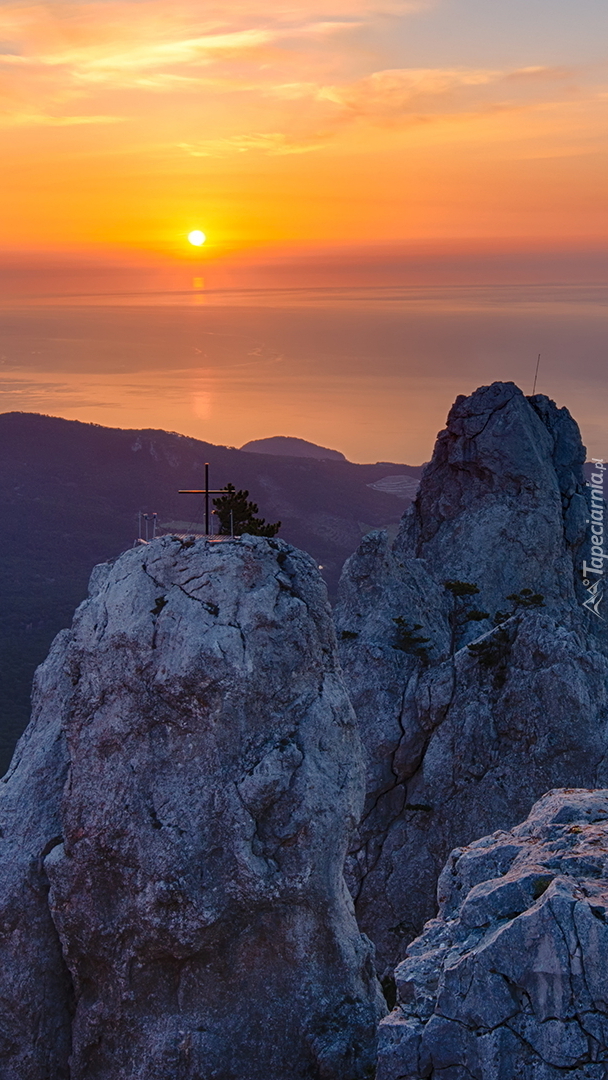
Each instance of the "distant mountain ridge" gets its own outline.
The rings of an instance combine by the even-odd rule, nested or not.
[[[251,453],[266,454],[323,460],[334,460],[347,461],[345,455],[338,451],[324,447],[300,438],[284,436],[275,436],[261,439],[249,441],[240,448],[244,452]]]
[[[210,462],[211,487],[222,487],[228,482],[248,489],[267,521],[282,520],[281,537],[314,555],[333,594],[342,564],[370,529],[397,525],[404,508],[404,499],[367,486],[389,475],[420,477],[421,467],[385,463],[361,465],[342,460],[323,460],[246,452],[159,430],[122,430],[30,413],[0,413],[0,491],[4,517],[0,533],[0,584],[3,605],[0,626],[0,771],[7,767],[15,741],[29,718],[29,696],[34,667],[44,659],[55,633],[70,624],[74,608],[84,598],[92,566],[118,555],[136,540],[138,511],[157,513],[161,532],[203,531],[202,498],[178,493],[179,488],[201,488],[204,484],[204,463]]]

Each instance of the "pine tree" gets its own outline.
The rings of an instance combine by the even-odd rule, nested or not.
[[[241,489],[237,491],[233,484],[226,484],[226,490],[227,494],[213,500],[213,504],[220,524],[219,534],[224,535],[241,535],[245,533],[261,536],[272,537],[278,533],[282,522],[267,523],[264,518],[257,517],[259,507],[254,501],[248,501],[249,491]]]
[[[456,651],[459,639],[467,623],[471,621],[483,621],[489,618],[489,613],[469,606],[471,597],[478,594],[480,590],[476,584],[458,580],[448,580],[443,583],[445,588],[452,596],[453,600],[450,613],[448,617],[451,635],[450,650],[451,655]]]
[[[401,651],[417,656],[427,663],[429,659],[427,643],[432,639],[420,635],[419,631],[423,629],[422,624],[412,623],[401,616],[392,619],[396,626],[396,630],[393,645],[393,647]]]

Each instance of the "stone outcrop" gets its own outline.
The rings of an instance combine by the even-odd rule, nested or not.
[[[378,1080],[561,1080],[605,1080],[608,1068],[608,792],[566,789],[548,792],[534,807],[526,822],[508,832],[497,832],[451,854],[438,882],[439,914],[408,949],[408,958],[395,970],[399,1004],[380,1026]]]
[[[361,928],[375,941],[381,971],[386,977],[435,909],[436,880],[450,850],[484,833],[516,824],[547,789],[567,785],[590,787],[608,785],[608,651],[604,622],[582,608],[581,569],[588,515],[582,465],[586,456],[575,421],[542,395],[527,399],[514,384],[497,383],[456,401],[423,476],[416,501],[405,514],[392,546],[384,533],[370,533],[344,568],[336,616],[345,680],[358,717],[367,759],[367,800],[363,820],[348,863],[348,878]]]
[[[369,943],[358,930],[341,871],[348,839],[360,813],[364,787],[357,725],[336,661],[335,638],[323,583],[313,560],[280,541],[246,537],[221,543],[162,538],[94,571],[90,598],[78,609],[71,630],[61,633],[36,678],[33,718],[0,791],[0,1077],[4,1080],[281,1080],[358,1080],[373,1074],[375,1025],[383,1010]]]

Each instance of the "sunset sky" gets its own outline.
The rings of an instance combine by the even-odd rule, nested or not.
[[[42,297],[62,296],[64,322],[69,295],[268,287],[521,284],[608,283],[608,5],[602,0],[344,0],[196,2],[175,0],[95,0],[91,2],[9,3],[0,4],[0,121],[2,132],[0,279],[3,312]],[[30,358],[38,353],[9,335],[18,353],[2,351],[11,375],[6,407],[32,408],[127,426],[138,421],[114,383],[117,412],[90,397],[90,409],[42,396],[38,407],[14,382],[46,384]],[[203,425],[187,413],[169,417],[160,412],[156,427],[177,423],[204,438]],[[287,433],[312,438],[316,431],[312,414]],[[188,245],[187,234],[201,228],[209,238],[201,250]],[[214,441],[235,442],[235,433],[213,426]],[[278,433],[265,422],[245,437]],[[543,347],[543,334],[532,334],[530,356]],[[512,356],[503,371],[516,373],[519,357]],[[91,352],[81,352],[82,376]],[[485,377],[503,377],[500,367]]]
[[[307,0],[307,4],[237,0],[228,4],[149,0],[67,3],[2,3],[0,34],[2,77],[2,242],[15,249],[114,246],[124,249],[178,253],[189,230],[200,227],[209,235],[209,251],[278,245],[485,237],[598,240],[607,238],[606,175],[608,7],[604,0],[430,0]]]

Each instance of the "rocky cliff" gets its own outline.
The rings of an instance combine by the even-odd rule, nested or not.
[[[137,535],[138,511],[158,512],[159,532],[203,532],[203,499],[179,494],[179,489],[200,489],[204,486],[205,462],[211,462],[211,487],[222,488],[229,482],[248,491],[267,521],[282,520],[281,536],[291,544],[309,551],[320,565],[331,595],[335,594],[342,565],[369,529],[397,524],[405,506],[392,490],[367,486],[396,474],[412,488],[420,468],[383,463],[364,465],[347,462],[253,454],[158,430],[122,430],[30,413],[0,413],[0,504],[4,507],[0,532],[0,594],[3,598],[0,625],[0,776],[7,770],[17,741],[29,721],[31,685],[35,668],[43,661],[57,632],[70,624],[74,610],[85,597],[92,566],[114,557],[131,545]]]
[[[396,971],[399,1004],[381,1024],[378,1080],[416,1080],[433,1077],[449,1080],[560,1080],[606,1080],[608,1060],[608,791],[559,790],[548,793],[536,804],[526,822],[507,833],[498,832],[452,853],[439,880],[439,917],[429,922]]]
[[[376,943],[381,969],[387,975],[434,910],[436,881],[449,850],[497,828],[508,828],[527,814],[533,802],[550,788],[567,785],[590,787],[608,784],[608,663],[604,622],[582,606],[581,567],[589,514],[582,471],[585,455],[577,426],[568,413],[541,395],[527,400],[516,385],[498,383],[457,399],[423,476],[416,501],[406,513],[392,547],[383,533],[371,533],[344,567],[336,615],[346,681],[359,721],[367,758],[368,789],[365,815],[349,861],[349,879],[361,927]]]
[[[368,942],[358,932],[342,873],[346,845],[361,808],[364,780],[356,721],[336,662],[335,639],[324,587],[313,559],[281,542],[247,537],[219,544],[163,538],[95,569],[90,598],[78,609],[71,630],[61,633],[37,675],[33,717],[0,790],[0,1073],[2,1080],[213,1080],[356,1080],[373,1074],[375,1027],[383,1008]]]

